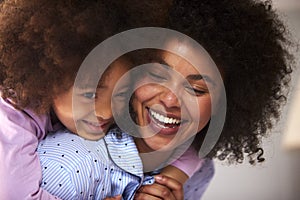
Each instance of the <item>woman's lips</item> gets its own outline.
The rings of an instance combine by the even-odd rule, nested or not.
[[[182,124],[182,120],[179,118],[169,116],[165,116],[153,110],[149,109],[147,109],[148,111],[148,117],[147,115],[149,125],[155,132],[163,135],[173,135],[177,133],[181,124]]]

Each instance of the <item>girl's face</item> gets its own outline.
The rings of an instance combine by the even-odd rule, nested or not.
[[[188,62],[184,59],[172,53],[165,52],[161,57],[160,63],[165,64],[156,64],[144,70],[143,76],[136,84],[136,88],[133,99],[132,104],[136,117],[137,124],[141,126],[140,132],[142,138],[137,138],[136,143],[141,153],[145,153],[165,148],[169,145],[171,148],[190,138],[202,129],[209,122],[212,112],[212,96],[217,94],[219,89],[217,85],[214,81],[216,75],[210,70],[206,68],[195,68]]]
[[[112,114],[111,105],[111,98],[114,87],[116,83],[119,79],[128,69],[128,65],[124,64],[125,61],[116,60],[110,67],[103,75],[100,83],[96,91],[91,88],[77,88],[71,87],[68,91],[54,99],[54,103],[53,107],[56,114],[58,118],[69,130],[78,135],[84,138],[91,140],[97,140],[102,138],[109,128],[114,122]]]

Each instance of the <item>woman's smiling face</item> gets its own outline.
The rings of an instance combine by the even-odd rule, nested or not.
[[[136,84],[132,104],[136,117],[136,123],[141,126],[140,133],[142,138],[137,138],[136,143],[141,153],[149,152],[165,148],[170,148],[166,146],[171,144],[170,149],[190,138],[200,131],[209,121],[212,113],[212,96],[218,93],[218,86],[214,81],[216,75],[206,67],[198,67],[197,69],[180,56],[165,51],[160,57],[158,62],[162,64],[155,63],[143,69],[142,76]]]

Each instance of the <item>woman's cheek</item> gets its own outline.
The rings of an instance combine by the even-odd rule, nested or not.
[[[206,98],[208,99],[205,99],[199,102],[199,108],[198,112],[200,113],[200,117],[199,126],[200,130],[206,125],[211,117],[212,111],[212,107],[211,107],[212,105],[210,99],[211,98]]]
[[[135,94],[136,99],[141,102],[143,102],[149,99],[150,99],[156,95],[157,94],[156,90],[157,92],[156,86],[150,85],[144,85],[136,89]]]

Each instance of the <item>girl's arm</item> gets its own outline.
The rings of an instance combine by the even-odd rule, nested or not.
[[[25,112],[17,110],[0,97],[0,119],[1,123],[0,130],[0,158],[1,162],[0,169],[0,175],[1,179],[0,184],[0,194],[1,198],[6,199],[59,199],[40,188],[40,182],[42,175],[40,163],[36,151],[38,143],[38,138],[42,138],[45,134],[45,130],[41,129],[46,126],[46,122],[45,118],[38,118]]]

